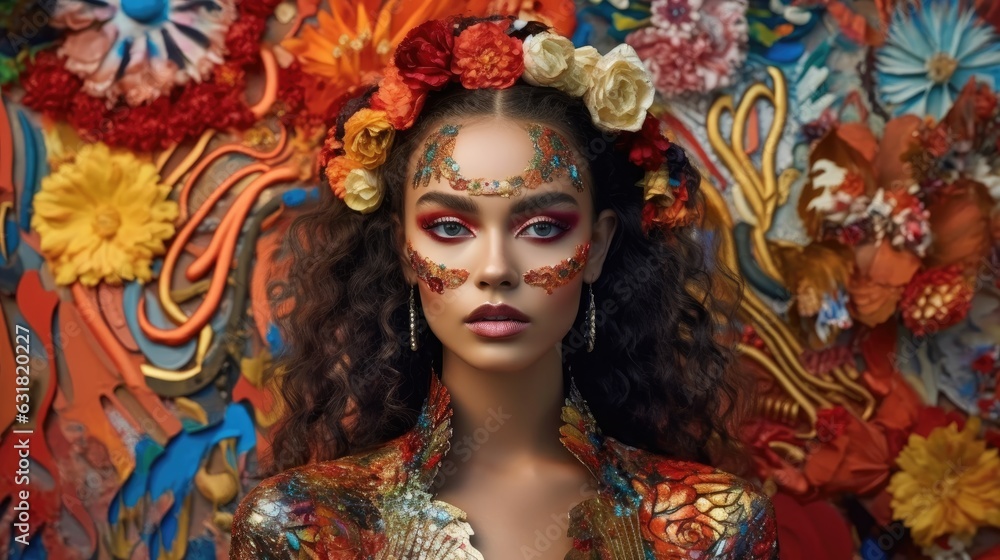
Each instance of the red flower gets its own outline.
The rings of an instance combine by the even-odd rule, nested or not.
[[[900,306],[904,324],[917,336],[923,336],[952,326],[964,319],[971,307],[973,291],[968,282],[963,278],[961,270],[956,264],[943,268],[929,269],[914,276],[904,291]]]
[[[954,411],[947,411],[940,407],[934,406],[929,406],[920,410],[916,423],[912,430],[913,434],[926,438],[935,429],[948,426],[954,423],[959,431],[963,430],[965,425],[965,419],[963,415]]]
[[[841,406],[837,405],[829,408],[822,408],[817,411],[817,438],[822,442],[832,440],[842,435],[850,422],[850,414]]]
[[[386,70],[385,75],[370,103],[372,109],[385,111],[393,127],[398,130],[405,130],[412,126],[424,103],[427,94],[423,91],[411,89],[405,82],[397,68],[390,65]]]
[[[665,153],[672,143],[661,133],[659,119],[648,113],[640,131],[632,135],[629,156],[631,162],[649,171],[653,171],[659,168],[665,161]]]
[[[394,62],[403,81],[410,87],[417,90],[440,89],[452,79],[453,52],[454,38],[450,27],[445,20],[430,20],[412,29],[399,45],[394,56]]]
[[[451,72],[459,76],[463,86],[468,89],[494,88],[501,89],[512,86],[523,73],[524,68],[522,44],[520,40],[507,35],[505,30],[507,21],[501,23],[484,22],[473,25],[464,30],[455,40],[455,49]]]

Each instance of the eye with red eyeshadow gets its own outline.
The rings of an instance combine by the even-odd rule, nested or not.
[[[515,235],[519,237],[542,240],[554,240],[575,226],[578,216],[574,213],[567,213],[558,217],[546,215],[538,216],[532,218],[521,225]],[[475,237],[474,228],[462,220],[452,216],[426,216],[419,219],[420,227],[429,232],[435,237],[441,239],[456,239],[470,237]],[[462,235],[466,231],[470,235]],[[523,235],[526,231],[529,235]]]
[[[472,233],[472,228],[464,222],[455,218],[447,218],[441,217],[432,219],[422,219],[420,224],[423,229],[428,231],[437,237],[446,239],[464,237],[459,235],[463,229]]]
[[[570,225],[545,216],[538,216],[530,220],[523,225],[518,232],[518,237],[523,232],[529,231],[533,230],[536,235],[530,235],[524,236],[529,238],[546,239],[553,239],[570,229]]]

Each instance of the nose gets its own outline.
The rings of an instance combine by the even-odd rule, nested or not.
[[[475,270],[475,283],[480,288],[495,288],[499,287],[512,288],[518,285],[520,277],[514,262],[510,254],[511,245],[506,235],[502,234],[487,234],[482,249],[479,265]]]

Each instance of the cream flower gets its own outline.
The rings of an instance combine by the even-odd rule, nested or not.
[[[43,179],[39,193],[34,197],[31,227],[39,233],[41,251],[53,273],[57,284],[67,285],[77,281],[91,287],[102,281],[112,284],[120,284],[125,280],[149,281],[152,276],[150,267],[152,258],[165,252],[164,242],[172,238],[175,231],[173,221],[178,215],[178,204],[168,199],[171,188],[162,184],[153,164],[139,159],[129,152],[111,150],[103,143],[82,146],[74,161],[64,163],[54,172]]]
[[[574,49],[572,42],[567,38],[547,32],[543,32],[528,37],[524,42],[524,59],[525,69],[523,79],[531,85],[553,87],[575,97],[579,97],[583,95],[591,83],[591,72],[601,57],[595,48],[590,46]]]
[[[344,180],[345,195],[344,200],[348,207],[362,213],[369,213],[374,211],[382,201],[382,192],[378,185],[377,176],[372,172],[363,168],[358,168],[349,172]]]
[[[583,96],[596,127],[606,131],[637,131],[641,129],[647,111],[652,104],[655,92],[650,76],[633,48],[626,44],[621,44],[602,57],[595,67],[593,73],[593,83]]]

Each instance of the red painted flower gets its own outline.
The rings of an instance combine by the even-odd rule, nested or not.
[[[452,76],[454,38],[450,26],[443,20],[431,20],[412,29],[401,42],[395,53],[394,62],[402,79],[407,85],[416,90],[439,89],[449,82]]]
[[[953,265],[943,268],[929,269],[914,276],[904,291],[900,306],[904,324],[917,336],[924,336],[952,326],[964,319],[971,307],[973,291],[968,282],[963,277],[959,266]]]
[[[665,153],[672,143],[660,132],[660,120],[648,113],[641,130],[633,135],[629,153],[629,158],[631,162],[647,170],[653,171],[659,168],[665,161]]]
[[[464,87],[468,89],[495,88],[500,89],[511,87],[522,74],[524,69],[522,44],[520,40],[506,35],[507,21],[497,22],[484,22],[473,25],[464,30],[455,40],[455,49],[452,70],[460,79]]]

